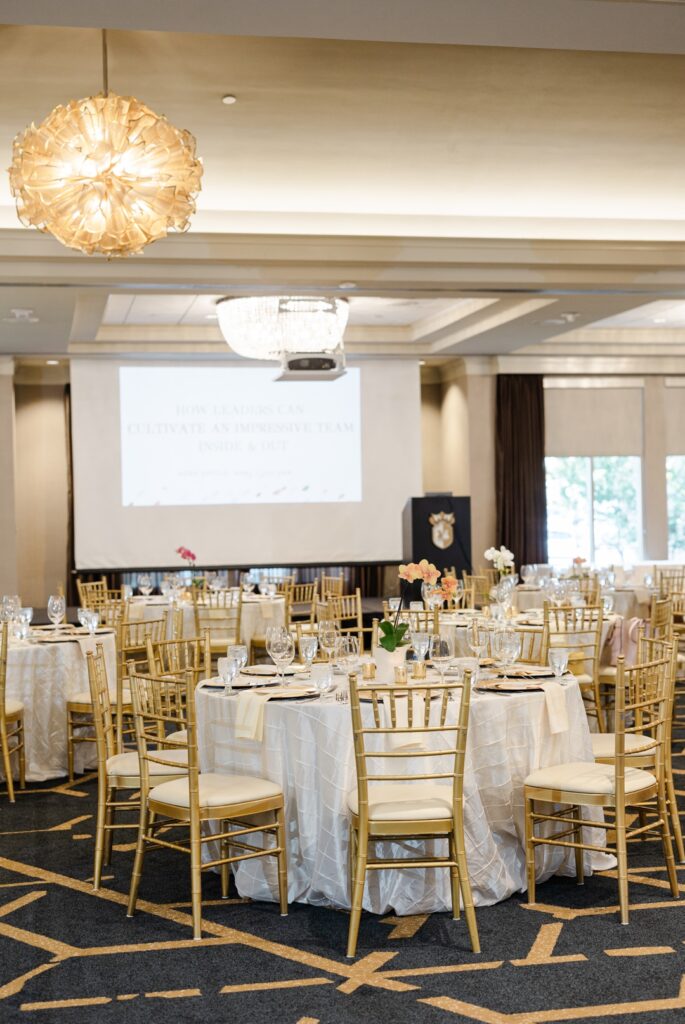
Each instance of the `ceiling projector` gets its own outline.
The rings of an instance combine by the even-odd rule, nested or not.
[[[275,379],[279,381],[287,380],[316,381],[334,380],[342,376],[345,372],[345,362],[344,351],[340,350],[333,352],[294,352],[284,353],[282,358],[280,375]]]

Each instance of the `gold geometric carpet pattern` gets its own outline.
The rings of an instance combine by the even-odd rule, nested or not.
[[[662,1024],[685,1020],[685,902],[672,900],[654,840],[631,845],[631,923],[626,928],[618,923],[615,871],[592,876],[581,889],[573,879],[553,879],[538,888],[538,905],[529,909],[523,895],[477,912],[483,954],[471,954],[464,923],[444,915],[363,917],[358,959],[345,959],[347,914],[296,904],[283,919],[275,905],[220,899],[218,879],[204,877],[203,940],[192,941],[187,860],[162,851],[147,858],[137,916],[127,920],[125,910],[133,844],[115,841],[113,860],[98,894],[92,893],[93,776],[73,784],[34,786],[19,795],[14,808],[0,794],[0,1021],[151,1021],[170,1011],[176,1021],[234,1020],[243,1024],[269,1020],[286,1024],[353,1024],[364,1021],[507,1024],[555,1024],[563,1021]],[[676,779],[685,775],[685,758],[677,752]],[[685,891],[685,866],[678,866],[681,891]]]

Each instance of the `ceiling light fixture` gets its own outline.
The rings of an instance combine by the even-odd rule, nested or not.
[[[201,188],[202,165],[195,152],[195,139],[189,132],[180,130],[137,99],[108,92],[107,34],[102,30],[103,93],[70,102],[66,106],[58,105],[37,127],[32,124],[14,139],[12,164],[9,170],[11,190],[21,223],[51,234],[66,246],[89,254],[100,253],[110,257],[132,255],[171,231],[186,231],[195,208],[195,199]]]
[[[357,288],[356,282],[345,281],[338,284],[338,288],[341,290],[352,290]]]
[[[3,322],[19,324],[38,323],[39,321],[39,317],[35,316],[33,309],[25,308],[12,308],[10,311],[10,315],[3,318]]]
[[[50,366],[54,366],[59,365],[59,360],[53,359],[48,359],[50,360],[46,360],[46,365]]]
[[[222,97],[221,102],[225,105],[234,105],[237,101],[237,97],[232,94],[227,94]]]
[[[216,306],[220,328],[224,338],[234,352],[247,358],[263,360],[278,360],[292,353],[336,353],[342,351],[344,333],[348,318],[349,308],[347,300],[338,298],[325,298],[306,296],[264,296],[220,299]]]

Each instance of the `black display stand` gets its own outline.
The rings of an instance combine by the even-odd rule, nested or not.
[[[442,571],[446,567],[455,566],[459,578],[463,570],[472,572],[471,549],[471,527],[470,498],[444,495],[408,499],[403,512],[403,551],[405,561],[419,561],[424,557]],[[446,543],[452,533],[451,543]]]

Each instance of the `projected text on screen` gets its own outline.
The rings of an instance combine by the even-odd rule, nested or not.
[[[123,506],[167,506],[272,503],[359,502],[362,498],[362,479],[359,369],[351,367],[343,377],[329,382],[273,382],[274,368],[124,367],[119,368],[122,484]]]

